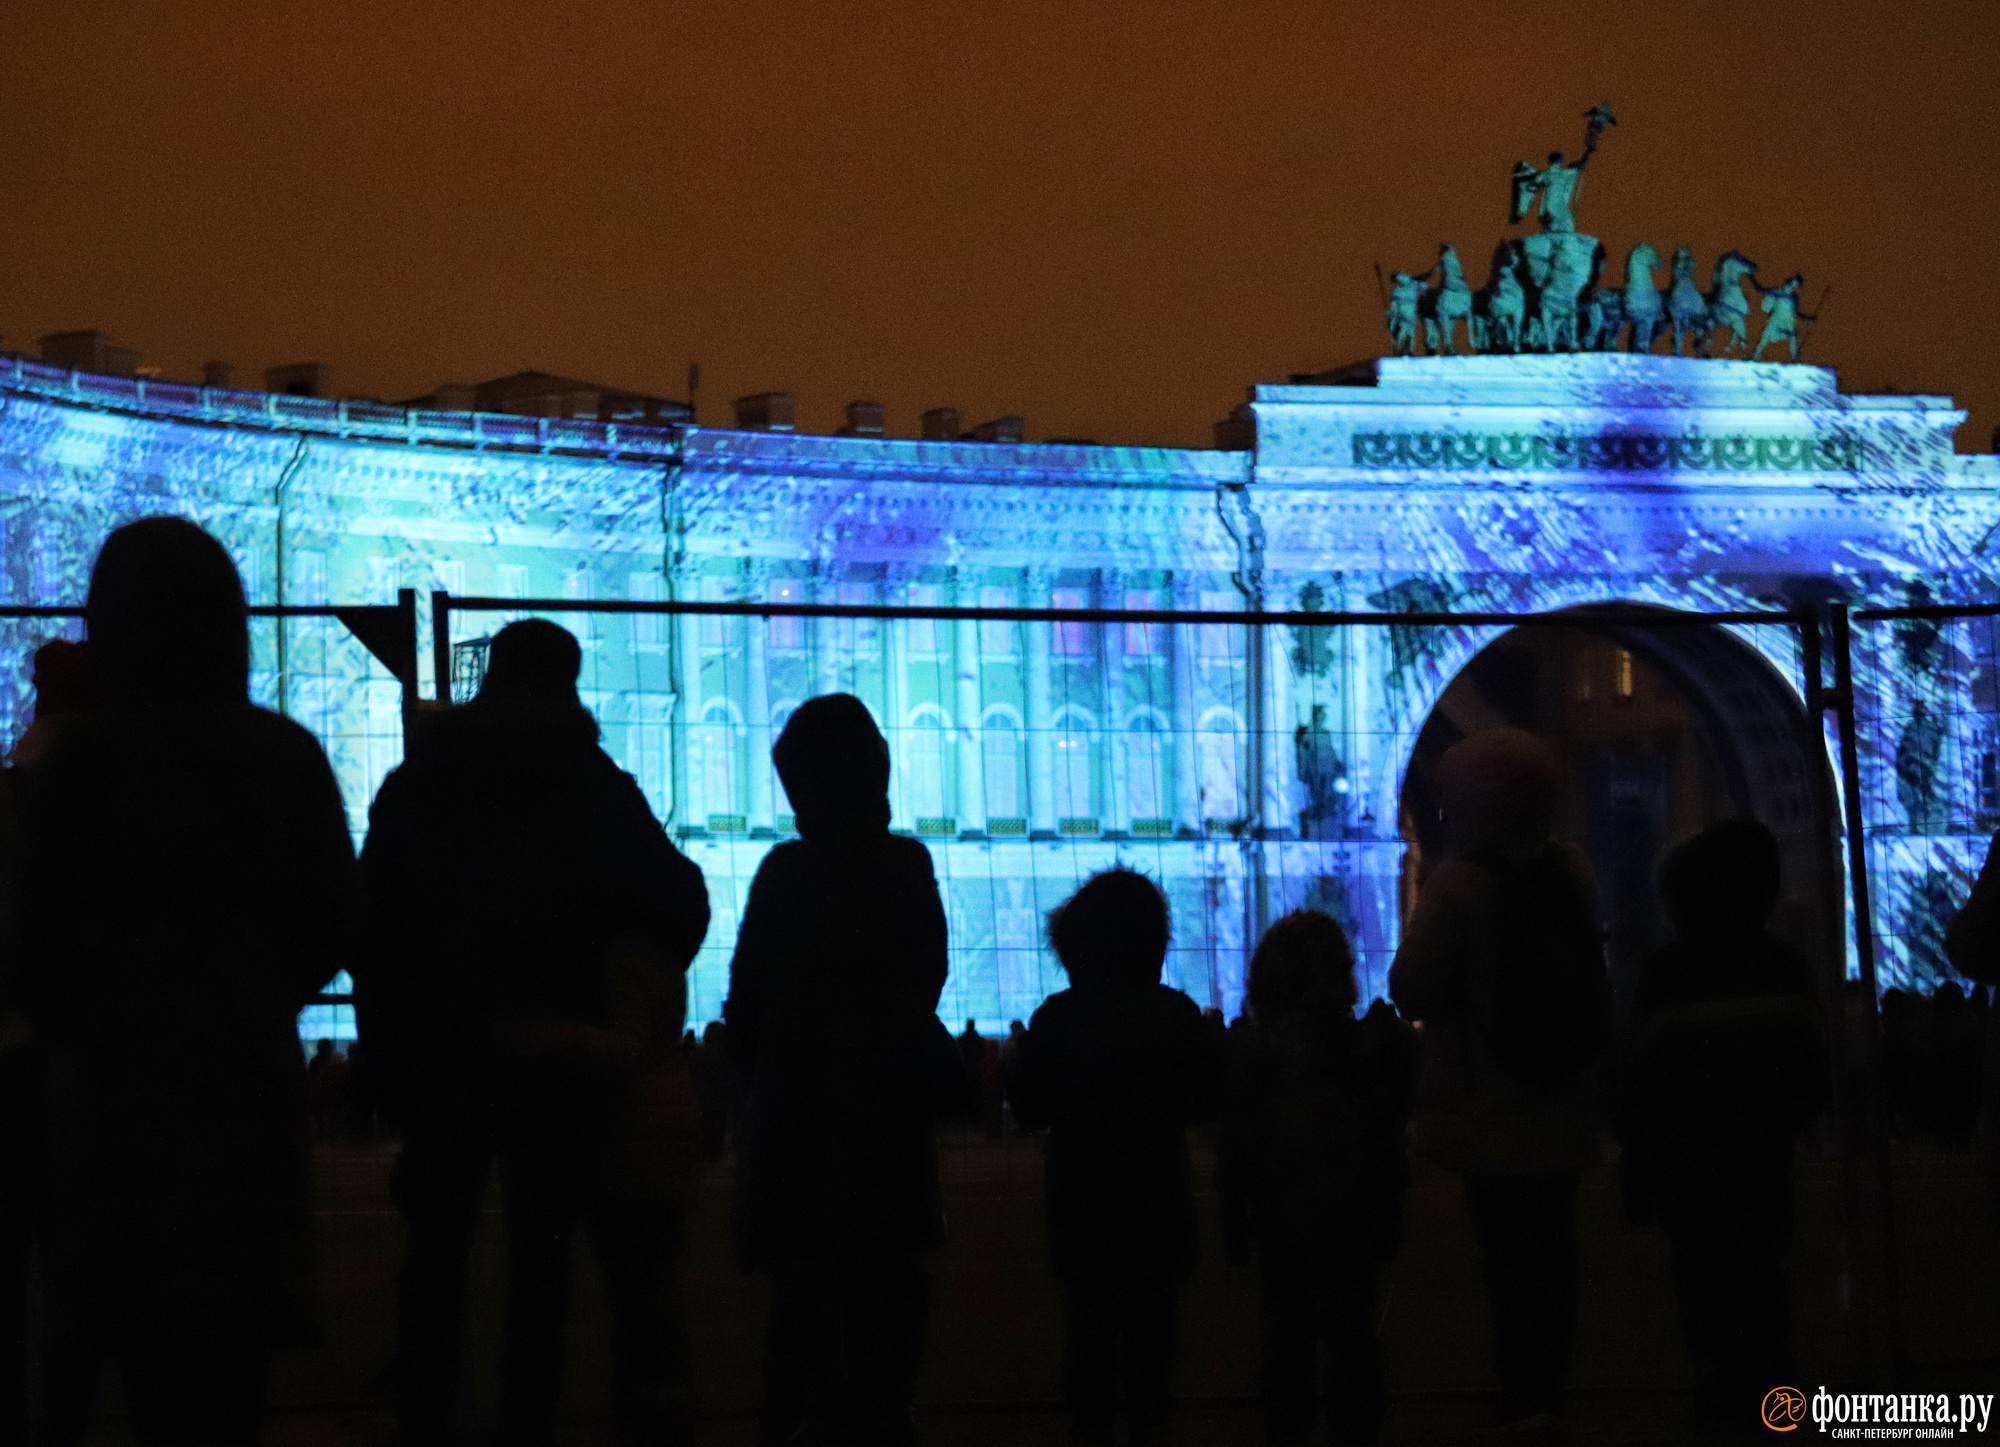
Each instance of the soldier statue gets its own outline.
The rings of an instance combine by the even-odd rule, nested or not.
[[[1402,271],[1392,273],[1387,310],[1387,325],[1391,340],[1392,356],[1414,356],[1419,326],[1419,312],[1425,280]]]
[[[1761,305],[1766,317],[1752,360],[1760,360],[1766,347],[1783,343],[1789,345],[1790,361],[1797,362],[1799,353],[1798,321],[1817,321],[1817,315],[1802,313],[1798,307],[1798,294],[1803,282],[1802,275],[1795,273],[1777,286],[1768,288],[1757,286],[1763,297]]]

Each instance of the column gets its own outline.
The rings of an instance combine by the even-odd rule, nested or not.
[[[1024,624],[1023,633],[1029,790],[1029,827],[1031,836],[1056,837],[1056,822],[1053,780],[1054,752],[1052,733],[1053,655],[1052,625],[1045,621]],[[1053,572],[1043,565],[1027,569],[1024,607],[1051,607]]]
[[[985,832],[982,684],[979,626],[974,620],[960,619],[954,623],[955,661],[955,699],[956,815],[960,832]],[[954,606],[967,607],[978,606],[980,569],[960,566],[952,570]]]
[[[1291,703],[1289,643],[1289,629],[1271,625],[1260,630],[1264,636],[1267,740],[1264,752],[1264,803],[1262,811],[1267,838],[1292,838],[1297,832],[1296,790],[1292,786],[1296,776],[1295,720]]]
[[[1125,730],[1124,626],[1104,623],[1097,628],[1100,660],[1100,736],[1103,742],[1101,825],[1106,832],[1129,833],[1129,782]],[[1100,570],[1098,594],[1101,608],[1119,608],[1122,604],[1122,575],[1116,567]]]
[[[774,830],[771,718],[768,659],[768,619],[748,617],[741,620],[745,630],[746,690],[746,744],[749,751],[747,825],[754,833]],[[762,601],[768,596],[769,563],[753,557],[744,564],[743,595],[747,601]]]
[[[702,681],[701,618],[685,614],[674,617],[674,660],[678,703],[675,711],[677,742],[674,752],[676,783],[677,817],[683,828],[706,829],[708,806],[705,796],[700,737],[706,700]],[[700,562],[677,558],[670,571],[673,598],[682,601],[698,600],[702,573]]]
[[[840,646],[841,620],[828,617],[811,619],[815,696],[843,692]],[[839,602],[839,580],[844,570],[841,564],[826,560],[813,563],[812,594],[814,603],[831,604]]]
[[[890,747],[892,817],[903,826],[915,829],[904,777],[904,764],[907,757],[907,660],[908,624],[901,620],[882,620],[884,675],[882,726]],[[884,572],[883,604],[898,607],[908,602],[908,583],[914,569],[908,564],[890,564]]]
[[[1173,797],[1172,815],[1180,827],[1199,836],[1203,829],[1200,790],[1198,679],[1198,624],[1176,624],[1171,627],[1171,650]],[[1177,570],[1173,576],[1171,596],[1174,611],[1198,611],[1201,596],[1193,576]]]

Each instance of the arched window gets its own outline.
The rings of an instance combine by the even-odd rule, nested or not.
[[[1156,718],[1148,714],[1139,714],[1130,719],[1121,740],[1125,753],[1128,813],[1132,820],[1157,820],[1166,816],[1167,785],[1162,731]]]
[[[982,737],[985,806],[988,819],[1017,819],[1023,817],[1021,729],[1017,718],[1005,710],[993,710],[985,716]]]
[[[927,705],[914,710],[903,733],[901,760],[903,775],[902,800],[909,816],[916,821],[941,818],[947,814],[945,783],[945,752],[949,724],[939,709]]]
[[[1094,782],[1094,721],[1076,709],[1064,709],[1055,719],[1053,737],[1055,802],[1058,819],[1084,819],[1096,817]]]
[[[1232,820],[1244,817],[1239,783],[1242,737],[1234,716],[1219,710],[1203,719],[1198,741],[1203,818],[1214,820]]]

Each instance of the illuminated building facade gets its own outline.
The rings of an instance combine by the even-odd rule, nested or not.
[[[1255,388],[1229,451],[818,435],[406,408],[115,378],[17,359],[0,362],[0,493],[9,602],[76,602],[105,531],[149,511],[191,515],[231,545],[255,602],[386,602],[400,586],[478,596],[1238,610],[1256,596],[1273,609],[1542,611],[1604,602],[1682,609],[1991,598],[1987,548],[2000,524],[2000,459],[1953,453],[1960,413],[1946,397],[1844,395],[1824,368],[1625,354],[1391,358],[1314,383]],[[1120,859],[1161,879],[1176,911],[1170,981],[1234,1014],[1249,934],[1288,907],[1322,904],[1347,921],[1360,953],[1364,995],[1379,991],[1396,941],[1410,848],[1435,831],[1422,766],[1446,740],[1506,713],[1506,686],[1446,695],[1503,627],[1278,628],[633,616],[556,612],[586,643],[585,691],[607,741],[710,880],[716,919],[690,991],[696,1021],[719,1008],[736,917],[759,857],[792,823],[767,758],[774,732],[805,697],[845,689],[866,699],[893,739],[895,824],[929,842],[951,907],[954,968],[943,1011],[993,1028],[1026,1015],[1060,977],[1040,944],[1041,917],[1082,875]],[[2000,702],[1989,628],[1862,630],[1866,793],[1887,982],[1935,974],[1935,918],[2000,822]],[[1564,708],[1639,696],[1630,661],[1679,692],[1704,731],[1710,812],[1756,812],[1786,839],[1796,928],[1838,959],[1838,888],[1793,636],[1775,627],[1620,634],[1598,692],[1576,684]],[[260,630],[255,688],[327,739],[359,832],[375,787],[400,754],[397,684],[331,624]],[[15,624],[1,668],[18,732],[27,647],[47,629]],[[453,642],[473,645],[503,617],[465,613]]]

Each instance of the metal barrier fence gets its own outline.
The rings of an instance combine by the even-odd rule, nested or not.
[[[767,753],[790,710],[815,693],[850,690],[866,699],[892,743],[895,826],[934,843],[953,908],[955,967],[946,1013],[1000,1029],[1057,986],[1040,946],[1040,919],[1083,875],[1116,859],[1151,869],[1167,885],[1180,930],[1169,978],[1231,1015],[1240,1003],[1243,960],[1265,923],[1291,907],[1322,905],[1343,919],[1358,945],[1364,994],[1383,992],[1389,956],[1425,844],[1437,848],[1426,769],[1407,770],[1472,725],[1451,719],[1454,679],[1500,633],[1521,626],[1563,634],[1570,667],[1605,676],[1548,683],[1543,707],[1585,752],[1599,752],[1616,711],[1652,711],[1657,732],[1716,725],[1684,700],[1704,664],[1672,648],[1679,675],[1643,698],[1647,647],[1585,646],[1605,630],[1626,639],[1721,625],[1782,635],[1765,657],[1810,702],[1820,634],[1810,614],[1766,610],[1693,614],[1594,608],[1558,614],[1263,612],[499,598],[432,595],[434,670],[446,702],[477,687],[486,639],[504,620],[533,614],[563,621],[585,646],[583,689],[613,754],[633,772],[661,817],[710,873],[718,915],[690,989],[696,1021],[718,1012],[736,915],[758,858],[792,826]],[[1653,858],[1704,806],[1671,797],[1658,768],[1606,778],[1623,803],[1617,819],[1573,819],[1618,866],[1616,883],[1640,917],[1619,947],[1633,951],[1648,919]],[[1689,760],[1711,800],[1743,795],[1742,769]]]

